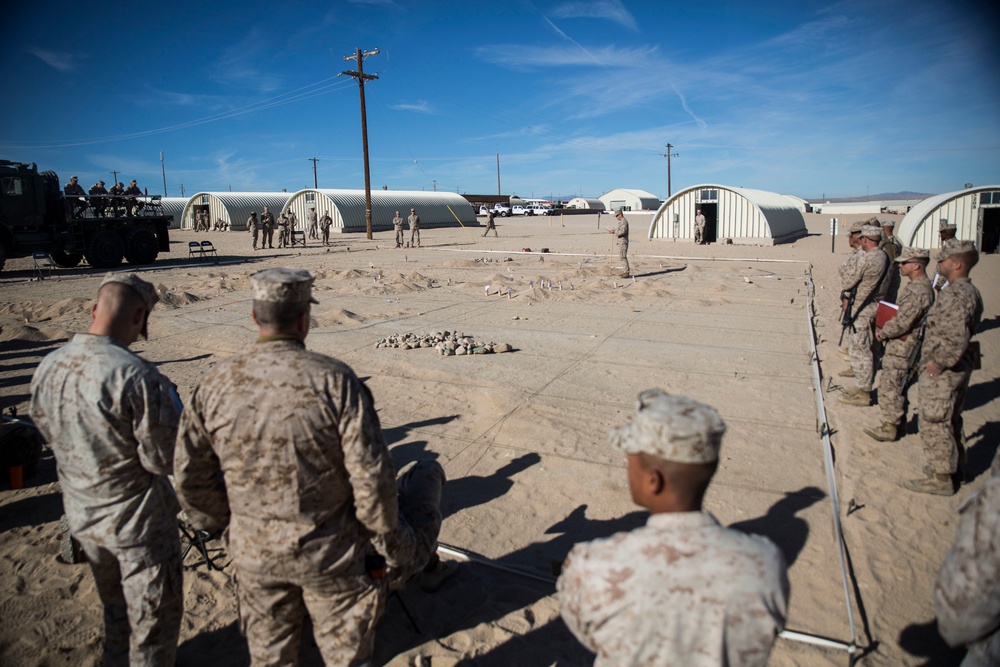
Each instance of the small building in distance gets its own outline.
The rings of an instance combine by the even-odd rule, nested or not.
[[[601,199],[577,197],[568,201],[565,208],[576,209],[582,209],[600,211],[606,210],[604,203]]]
[[[642,190],[617,188],[602,195],[598,198],[604,205],[604,209],[609,211],[626,210],[624,211],[657,210],[661,203],[657,196]]]
[[[380,231],[391,230],[396,210],[405,220],[410,214],[410,209],[414,208],[420,219],[421,228],[466,225],[478,225],[476,214],[469,200],[456,192],[372,190],[371,195],[372,229]],[[283,210],[293,209],[300,223],[307,220],[307,212],[313,208],[320,219],[328,210],[333,221],[330,233],[366,232],[365,207],[365,190],[317,189],[304,189],[292,194]]]
[[[266,205],[276,219],[291,195],[287,193],[261,192],[202,192],[196,194],[189,199],[181,218],[181,229],[193,229],[196,216],[200,211],[208,211],[211,225],[220,219],[231,230],[247,230],[246,222],[252,212],[256,211],[259,220]]]
[[[895,234],[904,246],[932,249],[940,247],[939,226],[942,219],[957,225],[956,238],[974,241],[981,253],[1000,253],[1000,185],[969,187],[971,188],[928,197],[910,209],[895,229]]]
[[[693,242],[696,212],[701,210],[706,219],[705,242],[730,241],[734,244],[749,245],[772,245],[791,241],[807,235],[805,221],[799,208],[787,196],[772,192],[713,184],[704,184],[689,187],[674,194],[658,209],[650,225],[648,237]]]

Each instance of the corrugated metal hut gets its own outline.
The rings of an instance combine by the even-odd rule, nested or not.
[[[605,210],[604,202],[601,199],[577,197],[570,200],[566,205],[567,208],[578,209],[587,209],[599,211]]]
[[[694,241],[694,222],[697,211],[701,210],[706,219],[705,241],[710,242],[728,240],[740,245],[770,245],[792,241],[808,234],[802,212],[787,196],[772,192],[713,184],[694,185],[676,193],[662,205],[654,216],[649,229],[649,238]]]
[[[228,224],[229,230],[246,230],[246,221],[252,212],[256,211],[259,219],[266,205],[276,218],[292,195],[288,193],[258,192],[201,192],[191,197],[182,215],[182,229],[193,229],[195,216],[198,211],[207,210],[212,222],[221,219]]]
[[[961,191],[945,193],[927,198],[911,208],[896,227],[895,234],[904,245],[930,249],[940,247],[939,222],[944,219],[957,226],[956,238],[974,241],[981,252],[994,253],[1000,251],[1000,185],[970,187]]]
[[[604,205],[606,210],[612,211],[623,210],[629,211],[648,210],[657,210],[660,205],[660,199],[654,194],[641,190],[617,188],[598,197]]]
[[[173,222],[170,229],[182,229],[182,220],[186,206],[190,200],[188,197],[162,197],[159,201],[163,214],[173,216]]]
[[[399,211],[404,220],[410,213],[410,209],[414,207],[421,220],[421,227],[447,226],[466,225],[478,225],[475,212],[469,201],[459,194],[446,192],[375,190],[371,191],[373,230],[391,230],[395,212]],[[366,232],[365,190],[315,189],[304,189],[293,194],[282,210],[293,209],[301,225],[307,219],[307,210],[316,209],[319,219],[329,210],[333,222],[331,233]]]

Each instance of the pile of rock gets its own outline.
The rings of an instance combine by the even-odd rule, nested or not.
[[[412,349],[419,348],[435,348],[441,356],[450,356],[512,352],[512,346],[507,343],[483,342],[478,342],[472,337],[460,332],[445,331],[423,334],[405,333],[379,339],[376,344],[376,348]]]

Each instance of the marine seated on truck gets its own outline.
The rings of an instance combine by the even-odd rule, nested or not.
[[[75,217],[80,217],[89,205],[87,200],[85,191],[78,181],[78,177],[74,175],[64,187],[64,192],[67,199],[71,206],[71,214]]]

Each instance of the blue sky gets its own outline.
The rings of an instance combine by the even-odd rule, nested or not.
[[[526,197],[597,196],[616,187],[640,188],[667,197],[666,143],[673,144],[672,190],[707,182],[769,190],[815,199],[903,191],[938,193],[1000,182],[1000,15],[991,3],[911,1],[692,2],[608,0],[453,2],[386,0],[242,2],[79,4],[38,1],[7,3],[0,31],[1,81],[6,99],[0,110],[0,158],[32,162],[83,182],[137,179],[152,194],[163,193],[160,152],[164,154],[168,195],[205,191],[293,191],[313,185],[313,156],[320,188],[364,187],[358,85],[339,72],[356,68],[342,58],[358,49],[381,51],[365,60],[364,69],[380,77],[366,85],[372,187],[496,194],[498,152],[502,192]]]

